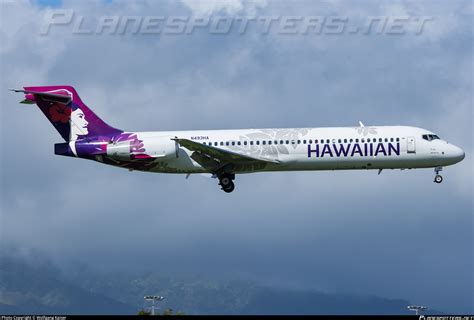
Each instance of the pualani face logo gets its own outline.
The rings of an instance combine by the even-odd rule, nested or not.
[[[385,156],[400,155],[400,142],[392,143],[390,142],[386,145],[380,142],[381,143],[365,143],[361,144],[357,143],[341,144],[331,143],[318,144],[314,145],[308,144],[308,158],[315,157],[321,158],[326,157],[338,157],[371,156],[377,156],[381,155]]]
[[[85,117],[85,113],[78,104],[73,102],[74,97],[71,91],[64,89],[59,89],[55,90],[45,91],[47,93],[61,95],[66,95],[71,97],[71,102],[67,105],[65,104],[54,102],[49,105],[48,114],[50,121],[59,129],[64,127],[60,130],[64,131],[64,135],[69,137],[69,141],[74,141],[86,136],[89,134],[88,125],[89,124]],[[47,97],[42,99],[48,101]]]
[[[82,136],[84,136],[88,135],[88,122],[85,118],[85,115],[82,109],[77,106],[73,104],[72,105],[72,111],[70,115],[70,140],[76,140]]]

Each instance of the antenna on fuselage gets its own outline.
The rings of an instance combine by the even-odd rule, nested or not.
[[[363,123],[360,121],[359,122],[360,127],[365,127]]]

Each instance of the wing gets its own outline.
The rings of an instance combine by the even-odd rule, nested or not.
[[[177,142],[183,147],[193,152],[190,157],[211,172],[216,172],[228,166],[233,171],[251,171],[265,168],[268,164],[279,164],[280,161],[272,159],[258,158],[231,151],[221,149],[211,146],[205,145],[186,139],[175,138],[174,140]]]

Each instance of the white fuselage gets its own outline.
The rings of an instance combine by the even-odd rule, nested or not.
[[[171,149],[172,138],[179,137],[238,154],[279,161],[263,168],[247,167],[237,168],[234,173],[245,173],[262,171],[325,170],[363,169],[392,169],[440,167],[457,163],[465,157],[462,149],[438,138],[431,140],[422,137],[428,135],[435,135],[431,132],[421,128],[405,126],[392,126],[364,127],[355,127],[264,129],[216,130],[159,132],[139,132],[138,135],[157,164],[151,171],[175,173],[199,173],[208,171],[190,157],[193,152],[178,146],[175,154]]]

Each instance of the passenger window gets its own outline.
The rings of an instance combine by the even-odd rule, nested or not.
[[[276,141],[275,139],[274,144],[276,144],[277,146],[278,143],[277,139]]]
[[[350,139],[350,143],[354,142],[353,141],[353,139]]]
[[[247,141],[245,141],[242,143],[246,146],[247,145]]]
[[[388,138],[385,138],[384,141],[387,142],[388,142]]]
[[[309,142],[309,144],[312,144],[312,139],[310,139]]]
[[[359,139],[355,139],[355,142],[358,143],[359,141]]]
[[[344,139],[344,143],[347,143],[348,142],[347,139]]]
[[[384,140],[381,138],[379,138],[379,142],[382,142]]]
[[[235,141],[233,141],[231,142],[232,146],[235,146]]]
[[[258,139],[256,142],[256,145],[260,145],[260,141]]]
[[[220,142],[220,146],[223,146],[224,144],[224,142]]]
[[[306,140],[303,140],[303,144],[306,144],[307,143]]]
[[[301,142],[301,140],[297,140],[297,144],[300,144]]]
[[[340,139],[338,139],[338,143],[341,143],[343,141]]]
[[[254,146],[253,145],[253,141],[250,141],[250,145]]]
[[[282,140],[280,140],[280,144],[284,144],[284,141]]]
[[[262,145],[266,145],[266,141],[264,139],[262,142]]]
[[[326,143],[328,143],[329,145],[330,142],[329,138],[328,140],[327,138]]]
[[[289,140],[286,140],[286,144],[288,145],[289,144]]]
[[[400,140],[397,136],[396,141],[397,142],[401,141]]]
[[[227,146],[229,146],[229,142],[227,140],[226,145]]]

